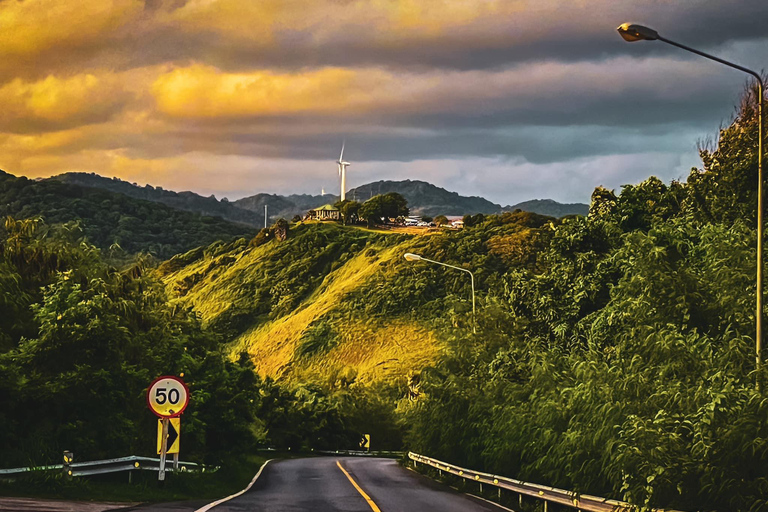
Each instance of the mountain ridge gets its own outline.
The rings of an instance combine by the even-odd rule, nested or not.
[[[338,196],[331,194],[318,195],[304,194],[281,195],[277,194],[259,193],[233,201],[225,199],[218,200],[213,195],[206,197],[191,191],[177,192],[150,185],[141,186],[114,177],[109,178],[93,173],[68,172],[47,179],[85,187],[104,189],[138,199],[160,203],[170,207],[252,226],[264,226],[264,209],[266,205],[269,224],[279,218],[290,219],[297,215],[302,216],[309,210],[338,200]],[[471,214],[497,214],[517,209],[557,217],[575,214],[586,215],[589,206],[582,203],[563,204],[551,199],[536,199],[505,207],[478,196],[464,196],[421,180],[379,180],[350,189],[347,193],[347,198],[363,202],[375,195],[394,192],[403,195],[408,202],[412,215],[427,216],[447,215],[456,216]]]

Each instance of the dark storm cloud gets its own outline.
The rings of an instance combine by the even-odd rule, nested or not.
[[[653,27],[668,38],[712,52],[726,43],[761,40],[767,45],[765,26],[757,21],[768,19],[768,3],[763,0],[744,0],[737,2],[717,1],[701,2],[634,3],[626,2],[598,2],[592,9],[564,2],[544,2],[543,7],[495,20],[486,20],[447,31],[436,39],[424,38],[417,28],[410,34],[399,33],[394,38],[373,36],[369,28],[351,23],[341,25],[336,32],[326,39],[318,41],[310,31],[280,30],[276,32],[277,47],[265,50],[256,41],[222,39],[214,44],[214,53],[223,56],[222,63],[230,68],[259,66],[282,67],[325,66],[377,66],[464,69],[485,69],[515,63],[545,60],[574,61],[599,60],[620,55],[634,56],[679,54],[680,50],[667,45],[642,43],[630,45],[619,38],[616,27],[624,21],[638,22]]]

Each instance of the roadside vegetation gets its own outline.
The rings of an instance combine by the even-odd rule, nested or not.
[[[624,188],[618,196],[606,189],[595,189],[588,218],[567,218],[547,232],[524,239],[498,239],[487,247],[506,257],[510,268],[483,285],[481,334],[457,336],[438,363],[421,374],[424,396],[408,410],[407,446],[416,451],[459,464],[585,493],[618,498],[638,505],[692,510],[768,510],[768,397],[756,389],[756,381],[767,377],[756,373],[754,334],[757,152],[756,96],[748,93],[733,123],[721,132],[717,146],[702,150],[703,170],[694,169],[686,182],[666,185],[654,178]],[[490,230],[499,220],[490,218],[464,231],[462,238]],[[439,259],[455,264],[467,261],[467,255],[447,250]]]
[[[145,503],[202,500],[201,504],[235,493],[245,488],[263,463],[269,458],[291,456],[286,453],[270,453],[268,458],[263,453],[251,455],[218,468],[209,468],[207,472],[181,473],[167,473],[164,485],[158,485],[157,472],[149,471],[133,471],[129,482],[125,472],[86,477],[69,478],[59,472],[39,472],[9,481],[0,481],[0,496],[29,497],[64,500]]]

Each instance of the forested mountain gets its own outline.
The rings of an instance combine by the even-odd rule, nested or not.
[[[297,215],[303,216],[308,210],[321,205],[335,202],[335,197],[330,195],[324,203],[321,196],[307,196],[309,200],[306,207],[297,205],[294,201],[281,195],[261,193],[255,195],[240,199],[234,202],[237,207],[251,212],[260,218],[261,222],[260,226],[264,227],[264,206],[267,205],[267,213],[270,219],[279,219],[277,218],[291,219]],[[314,201],[313,198],[319,198]]]
[[[176,192],[149,185],[140,186],[115,178],[107,178],[91,173],[65,173],[49,179],[80,186],[103,189],[124,194],[135,198],[156,202],[179,209],[260,227],[264,226],[264,205],[268,207],[269,223],[279,218],[290,219],[297,215],[303,216],[308,210],[337,201],[339,196],[331,194],[319,195],[299,194],[283,195],[262,193],[232,201],[219,201],[213,196],[206,197],[190,192]],[[550,199],[528,201],[512,206],[503,207],[477,196],[467,197],[420,180],[378,181],[348,190],[347,198],[362,202],[376,195],[394,192],[402,195],[408,201],[412,215],[434,216],[439,215],[491,214],[517,209],[557,217],[575,214],[585,215],[589,205],[579,203],[562,204]]]
[[[535,199],[504,207],[503,211],[513,211],[518,209],[559,218],[570,215],[581,215],[586,216],[589,209],[589,205],[581,203],[559,203],[551,199]]]
[[[254,226],[263,225],[263,207],[261,214],[240,208],[227,201],[219,201],[213,196],[205,197],[190,191],[176,192],[148,185],[142,187],[116,178],[108,178],[92,173],[81,173],[71,172],[55,176],[49,179],[70,184],[93,188],[97,188],[119,193],[135,198],[163,204],[178,209],[192,212],[207,216],[215,216],[234,222],[249,224]]]
[[[172,208],[159,203],[132,198],[124,194],[98,188],[84,187],[55,180],[32,180],[0,171],[0,217],[12,216],[18,219],[40,216],[49,224],[77,222],[89,241],[102,249],[107,249],[115,243],[128,253],[147,252],[159,258],[164,259],[198,246],[210,244],[214,241],[241,236],[253,236],[256,230],[245,225],[232,223],[215,217],[205,216]]]
[[[441,215],[460,215],[481,213],[486,214],[499,213],[502,207],[478,196],[465,197],[423,181],[415,180],[391,181],[387,180],[370,183],[350,190],[347,194],[347,198],[363,202],[373,196],[392,192],[401,194],[408,202],[411,214],[432,216]]]

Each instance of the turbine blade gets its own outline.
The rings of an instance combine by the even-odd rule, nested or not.
[[[343,153],[345,145],[345,140],[343,140],[340,157],[339,160],[341,163],[343,160]]]

